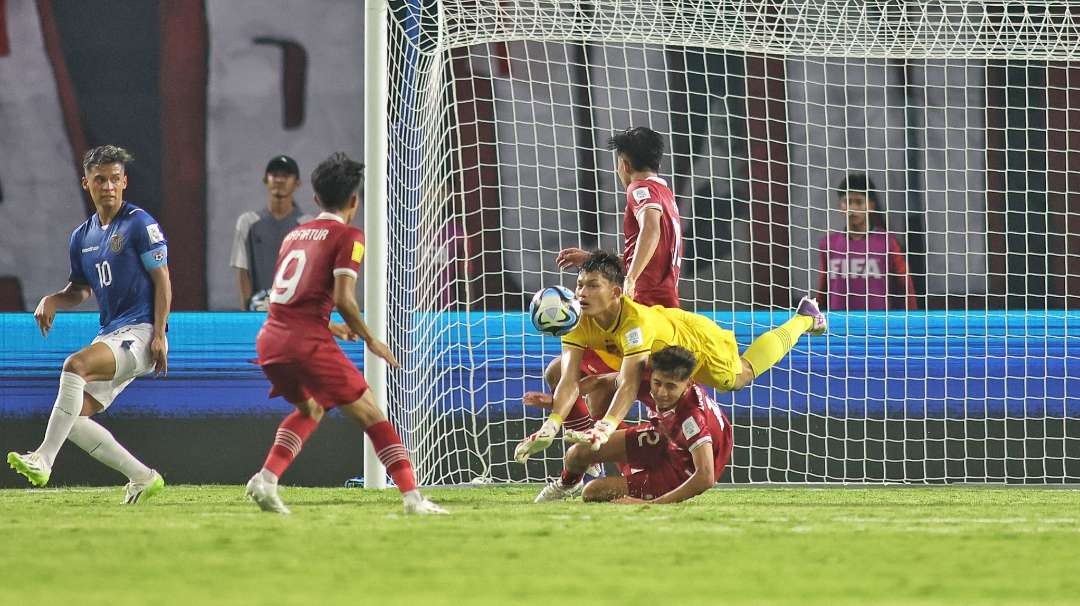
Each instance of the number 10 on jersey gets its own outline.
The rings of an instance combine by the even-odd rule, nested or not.
[[[104,287],[111,285],[112,279],[111,267],[108,261],[103,261],[94,265],[97,271],[99,280],[99,286]]]

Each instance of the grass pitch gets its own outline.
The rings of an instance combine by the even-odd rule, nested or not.
[[[651,604],[1080,603],[1080,490],[1013,488],[724,488],[677,506],[586,505],[578,501],[540,506],[530,504],[539,487],[428,490],[431,497],[452,510],[452,517],[403,517],[397,492],[336,489],[284,489],[283,496],[294,512],[290,518],[259,512],[238,486],[170,486],[157,498],[137,507],[121,507],[121,489],[0,490],[0,605],[249,604],[581,604]]]

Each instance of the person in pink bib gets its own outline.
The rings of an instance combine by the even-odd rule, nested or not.
[[[917,310],[914,284],[908,271],[905,255],[897,239],[886,231],[885,211],[873,182],[863,173],[851,173],[839,185],[837,191],[839,207],[846,215],[846,230],[831,232],[821,240],[819,247],[821,252],[817,299],[832,311],[862,311],[900,309]]]

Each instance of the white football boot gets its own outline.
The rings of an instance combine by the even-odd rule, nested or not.
[[[162,477],[156,470],[152,470],[152,474],[147,480],[140,482],[129,482],[125,487],[125,493],[124,504],[138,504],[159,493],[164,489],[165,483]]]
[[[274,512],[287,515],[291,513],[278,494],[276,485],[266,482],[262,477],[260,473],[256,473],[248,482],[246,488],[246,495],[254,501],[263,511]]]
[[[583,489],[584,484],[583,480],[579,480],[574,486],[568,487],[563,486],[560,478],[554,478],[548,482],[534,500],[534,503],[561,501],[573,498],[580,495]]]
[[[46,485],[51,475],[51,467],[47,461],[41,455],[36,452],[29,452],[24,454],[20,454],[15,452],[10,452],[7,457],[7,461],[14,470],[28,479],[31,484],[38,487],[41,487]]]
[[[445,515],[450,513],[447,510],[422,496],[418,499],[404,499],[404,510],[405,514],[414,515]]]

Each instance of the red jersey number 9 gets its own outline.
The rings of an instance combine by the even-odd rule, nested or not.
[[[293,250],[283,259],[276,274],[269,297],[269,302],[277,304],[287,304],[293,297],[300,281],[306,264],[306,255],[304,250]]]

